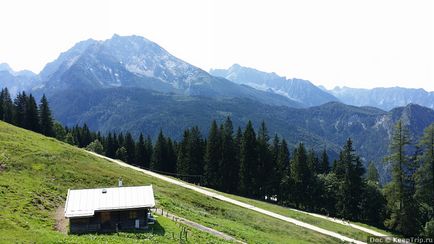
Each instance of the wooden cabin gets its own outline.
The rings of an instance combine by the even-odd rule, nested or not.
[[[69,219],[70,233],[75,234],[94,232],[110,232],[140,230],[147,229],[148,225],[148,214],[151,208],[155,206],[154,194],[152,186],[135,186],[133,187],[124,187],[106,188],[88,189],[68,190],[68,193],[65,208],[65,217]]]

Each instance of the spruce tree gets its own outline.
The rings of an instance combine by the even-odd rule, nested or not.
[[[190,141],[191,143],[190,136],[190,131],[191,130],[188,129],[184,130],[183,137],[180,143],[179,142],[179,147],[177,157],[177,173],[181,176],[178,178],[180,178],[185,181],[189,181],[190,179],[186,176],[190,174],[191,170],[190,169],[190,159],[191,155],[190,150]]]
[[[287,143],[283,138],[279,146],[276,164],[277,169],[276,172],[278,178],[277,191],[277,199],[280,204],[284,204],[285,202],[289,200],[291,192],[292,185],[290,163],[290,156]]]
[[[431,220],[434,224],[434,124],[430,124],[424,131],[424,133],[418,144],[418,145],[422,151],[421,155],[419,155],[418,160],[420,165],[415,175],[415,196],[416,200],[420,203],[424,214],[423,214],[421,219],[422,223],[426,223]],[[424,228],[426,233],[430,224],[422,224],[427,227]]]
[[[28,98],[25,92],[23,91],[22,93],[18,93],[15,99],[14,100],[15,113],[14,114],[13,122],[16,126],[27,129],[26,126],[27,119],[26,117]]]
[[[39,132],[40,131],[39,120],[39,114],[37,106],[35,99],[32,94],[30,94],[26,101],[25,118],[24,128],[31,130],[35,132]]]
[[[224,123],[223,129],[221,131],[221,149],[222,153],[221,160],[221,164],[219,170],[222,179],[221,184],[221,190],[227,192],[232,193],[236,192],[239,180],[238,178],[239,166],[236,156],[236,148],[233,136],[233,125],[229,116]]]
[[[131,164],[135,163],[135,155],[136,157],[135,148],[135,144],[133,139],[131,133],[127,132],[125,138],[125,146],[124,146],[126,150],[127,155],[126,160],[127,163]]]
[[[395,126],[390,145],[390,154],[385,158],[386,162],[390,163],[392,168],[392,180],[386,187],[386,196],[389,213],[389,217],[385,222],[386,226],[407,236],[412,236],[417,234],[421,227],[418,217],[417,207],[413,198],[414,185],[412,181],[412,176],[407,174],[410,164],[410,159],[407,152],[410,141],[410,134],[400,119]]]
[[[147,154],[146,155],[144,163],[145,167],[148,168],[150,167],[150,165],[152,158],[153,150],[153,146],[152,141],[149,135],[148,135],[145,141],[145,146]]]
[[[176,172],[177,160],[176,154],[175,147],[171,139],[171,138],[168,137],[167,140],[166,148],[167,152],[166,159],[164,165],[164,169],[163,169],[165,172],[174,173]]]
[[[139,139],[136,144],[136,161],[135,159],[136,164],[140,166],[141,167],[147,168],[147,166],[145,164],[147,156],[145,141],[144,137],[142,133],[140,133],[139,138]]]
[[[320,168],[318,173],[323,174],[328,174],[330,170],[329,161],[328,155],[326,149],[324,148],[322,153],[321,155],[320,164]]]
[[[167,146],[166,139],[161,129],[160,129],[154,149],[153,153],[153,157],[151,163],[151,167],[149,167],[153,170],[157,170],[162,171],[164,168],[164,166],[167,154]]]
[[[50,137],[54,136],[53,125],[53,121],[52,117],[47,98],[46,98],[45,94],[44,94],[40,102],[39,109],[40,129],[42,134]]]
[[[13,123],[14,117],[13,119],[14,113],[14,106],[11,97],[7,88],[4,88],[2,92],[2,100],[0,100],[0,106],[2,106],[3,112],[2,120],[8,123]]]
[[[206,148],[205,158],[204,173],[205,181],[206,185],[212,188],[219,188],[221,179],[221,175],[219,173],[219,167],[221,160],[222,155],[221,146],[221,138],[219,129],[217,124],[215,120],[214,120],[211,125],[209,132],[208,137]]]
[[[375,185],[379,185],[379,174],[377,169],[373,162],[371,162],[368,164],[366,180],[371,183]]]
[[[268,195],[272,191],[272,187],[268,183],[268,178],[274,167],[273,164],[272,155],[270,149],[269,142],[268,144],[269,138],[268,131],[263,120],[258,131],[257,142],[258,159],[257,174],[254,176],[256,179],[258,187],[258,193],[260,198],[263,198]]]
[[[353,148],[353,144],[351,138],[349,138],[343,148],[341,152],[339,157],[338,164],[341,168],[342,172],[337,172],[340,174],[336,174],[341,183],[338,192],[338,203],[337,201],[338,214],[342,217],[349,219],[356,220],[360,217],[361,205],[361,196],[363,195],[364,187],[365,187],[363,179],[364,169],[360,159],[355,153]]]
[[[196,126],[191,129],[191,133],[189,139],[189,153],[190,165],[189,170],[190,168],[189,174],[194,175],[203,175],[204,173],[204,162],[205,144],[199,129],[197,126]],[[199,183],[203,179],[196,177],[190,179],[191,182],[195,183]]]
[[[257,148],[256,135],[251,121],[248,121],[245,129],[243,135],[241,142],[240,157],[240,168],[239,177],[240,179],[239,190],[242,195],[250,197],[258,197],[258,192],[257,175],[258,155]]]
[[[310,194],[309,189],[310,179],[312,176],[307,163],[307,157],[306,150],[303,144],[304,143],[300,143],[294,151],[294,155],[291,161],[291,167],[290,171],[291,177],[291,181],[293,185],[292,189],[292,194],[291,199],[295,206],[299,208],[306,208],[308,205],[308,195]]]
[[[105,154],[107,157],[114,158],[116,156],[116,152],[117,148],[116,146],[111,132],[109,132],[106,141]]]

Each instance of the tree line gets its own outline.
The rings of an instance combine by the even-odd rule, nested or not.
[[[411,143],[410,134],[400,120],[395,127],[390,146],[390,153],[384,161],[392,167],[392,180],[384,187],[380,185],[378,172],[373,162],[365,169],[362,161],[353,148],[353,141],[349,138],[342,148],[337,159],[330,162],[326,148],[317,151],[307,148],[301,142],[291,151],[286,140],[275,134],[271,139],[264,121],[256,131],[250,120],[244,127],[234,129],[230,116],[222,124],[212,121],[208,134],[204,137],[197,126],[185,129],[181,141],[174,141],[160,130],[154,144],[150,137],[141,134],[135,140],[130,132],[122,133],[110,132],[104,135],[90,130],[86,124],[69,128],[53,121],[47,99],[43,96],[38,108],[32,95],[21,93],[12,101],[6,88],[0,94],[0,118],[5,121],[58,139],[65,142],[147,169],[175,176],[183,180],[225,192],[244,196],[304,210],[355,221],[359,221],[390,229],[406,236],[434,236],[434,123],[426,129],[424,135],[417,143]]]

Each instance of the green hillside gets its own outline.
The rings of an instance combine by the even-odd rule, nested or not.
[[[154,232],[137,234],[133,233],[125,233],[109,235],[93,235],[69,236],[56,231],[55,226],[56,222],[55,217],[56,210],[64,203],[68,188],[87,188],[112,186],[116,184],[118,177],[122,175],[125,185],[153,185],[158,206],[163,208],[175,214],[223,232],[250,243],[339,243],[339,240],[319,234],[267,216],[207,197],[195,192],[185,189],[119,166],[102,159],[90,155],[82,150],[46,137],[0,122],[0,243],[7,242],[34,242],[39,243],[68,242],[72,243],[107,242],[121,243],[142,240],[149,240],[153,242],[180,242],[176,237],[180,230],[180,226],[173,222],[160,216],[158,225],[154,227]],[[192,243],[205,242],[217,243],[221,240],[204,233],[190,229],[188,241]]]

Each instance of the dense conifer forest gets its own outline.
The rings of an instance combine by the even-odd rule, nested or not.
[[[206,186],[218,190],[308,211],[315,212],[348,220],[358,221],[386,228],[406,236],[434,237],[434,123],[425,129],[424,136],[417,142],[411,141],[411,135],[401,121],[396,124],[390,146],[390,153],[383,161],[391,167],[392,180],[384,186],[380,185],[378,173],[372,162],[366,170],[359,156],[353,147],[353,143],[350,137],[343,146],[337,160],[330,163],[326,148],[308,148],[302,143],[290,150],[285,139],[275,135],[269,135],[265,122],[261,123],[257,130],[250,121],[242,128],[234,128],[230,116],[221,125],[212,120],[208,135],[202,135],[198,127],[192,127],[185,130],[180,141],[175,141],[164,135],[163,127],[155,140],[143,134],[136,139],[129,133],[120,133],[112,132],[105,134],[91,131],[86,124],[70,127],[64,127],[53,119],[47,98],[43,96],[38,105],[32,95],[20,92],[13,100],[5,87],[0,94],[0,119],[11,124],[46,135],[76,146],[150,170],[177,177],[189,182]]]

